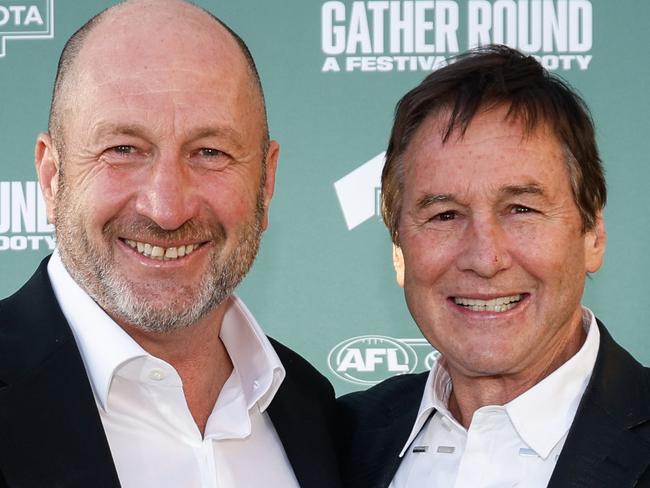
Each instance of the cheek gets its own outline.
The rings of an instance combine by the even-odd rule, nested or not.
[[[205,200],[208,204],[212,213],[224,224],[236,225],[249,222],[253,218],[257,204],[257,189],[247,188],[243,188],[240,186],[229,185],[222,182],[207,189]]]
[[[545,293],[561,298],[571,296],[573,300],[576,295],[580,295],[584,286],[585,272],[585,256],[582,241],[572,236],[565,236],[548,233],[544,235],[540,234],[534,241],[527,241],[527,246],[522,243],[514,247],[515,257],[514,261],[520,265],[523,270],[537,281],[540,287],[546,289]]]
[[[101,230],[108,221],[116,216],[131,198],[133,185],[127,178],[102,178],[98,177],[80,182],[66,183],[64,191],[65,195],[59,205],[59,211],[73,214],[59,217],[80,221],[88,228],[88,232],[95,232],[91,229],[96,226]]]
[[[458,246],[454,246],[449,240],[443,239],[433,239],[431,236],[421,235],[409,239],[404,244],[402,248],[404,257],[405,278],[415,281],[425,281],[430,283],[438,279],[448,270],[452,267],[457,254]]]

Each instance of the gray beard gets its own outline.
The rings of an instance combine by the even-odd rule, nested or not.
[[[262,232],[261,224],[264,213],[264,202],[263,186],[259,191],[256,211],[251,221],[239,227],[239,235],[232,252],[222,256],[225,232],[220,224],[212,224],[206,233],[205,226],[191,221],[174,231],[165,231],[148,219],[143,225],[142,218],[131,227],[142,229],[142,225],[146,226],[145,233],[152,233],[160,237],[197,235],[208,236],[215,244],[209,263],[199,282],[195,285],[175,287],[172,294],[173,298],[161,305],[147,299],[149,292],[160,291],[156,283],[138,286],[126,278],[115,265],[111,248],[106,251],[100,250],[89,240],[79,216],[80,210],[68,196],[68,189],[60,186],[57,198],[57,219],[56,232],[59,252],[66,268],[75,281],[116,321],[146,332],[161,333],[171,332],[189,327],[212,311],[230,295],[250,269],[257,253]],[[116,238],[112,220],[102,229],[107,243]]]

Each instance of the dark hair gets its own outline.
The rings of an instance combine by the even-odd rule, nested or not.
[[[73,66],[86,38],[95,27],[100,24],[104,17],[112,10],[127,2],[121,2],[98,13],[89,20],[68,39],[63,49],[59,59],[54,85],[49,116],[48,127],[59,152],[63,152],[63,140],[64,142],[62,123],[62,96],[70,77]],[[225,29],[234,39],[241,50],[247,62],[252,81],[259,92],[261,99],[264,129],[263,154],[265,156],[268,149],[269,137],[266,110],[262,85],[256,65],[248,47],[238,34],[220,19],[207,10],[188,1],[183,2],[205,12],[213,20]]]
[[[544,69],[535,58],[503,45],[490,45],[471,50],[453,59],[451,63],[427,76],[419,85],[410,91],[398,102],[382,175],[382,215],[394,243],[399,244],[398,229],[404,169],[403,155],[416,131],[427,117],[445,114],[448,118],[442,137],[443,144],[456,130],[462,136],[479,111],[500,106],[509,107],[506,118],[521,119],[528,133],[543,123],[552,129],[564,147],[574,200],[580,212],[584,231],[592,229],[599,211],[604,207],[606,200],[606,185],[595,139],[593,122],[588,108],[580,96],[564,81]]]

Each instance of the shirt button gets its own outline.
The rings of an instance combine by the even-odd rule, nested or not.
[[[164,379],[165,375],[163,371],[159,369],[154,369],[149,372],[149,378],[152,380],[156,381],[160,381]]]
[[[260,385],[258,381],[256,379],[253,383],[253,389],[256,390],[258,389]]]

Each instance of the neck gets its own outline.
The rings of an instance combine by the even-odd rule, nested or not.
[[[233,366],[227,351],[220,337],[221,326],[225,312],[229,304],[228,298],[215,309],[197,322],[185,328],[165,333],[153,333],[120,324],[127,333],[148,353],[169,363],[178,373],[182,381],[184,393],[188,407],[200,431],[204,433],[207,422],[222,388],[232,372]]]
[[[532,365],[514,373],[499,374],[478,376],[470,376],[449,365],[449,372],[453,387],[448,406],[449,410],[456,420],[467,429],[470,425],[475,411],[482,407],[490,405],[505,405],[533,387],[552,373],[579,351],[586,338],[586,334],[580,322],[578,327],[548,355],[537,366]]]

